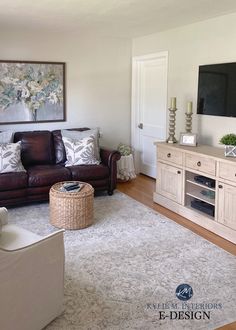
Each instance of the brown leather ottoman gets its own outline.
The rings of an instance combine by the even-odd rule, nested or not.
[[[93,212],[94,190],[92,186],[84,182],[76,181],[72,181],[83,185],[82,189],[78,192],[74,192],[70,191],[64,192],[60,190],[60,189],[64,183],[70,183],[70,181],[66,181],[64,182],[60,182],[55,184],[51,187],[49,195],[50,207],[50,223],[54,226],[60,228],[68,229],[72,230],[85,228],[92,224],[93,220]]]

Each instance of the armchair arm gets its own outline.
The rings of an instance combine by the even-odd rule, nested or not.
[[[10,330],[14,329],[18,330],[25,329],[23,330],[42,329],[63,311],[64,272],[64,251],[63,232],[59,231],[32,243],[16,250],[12,250],[0,249],[0,287],[1,295],[5,298],[0,300],[0,307],[1,329]]]
[[[113,191],[116,187],[117,179],[117,162],[121,157],[121,153],[116,150],[111,150],[103,148],[100,148],[100,154],[101,160],[104,165],[108,166],[109,170],[109,185],[108,194],[111,195],[112,195]]]

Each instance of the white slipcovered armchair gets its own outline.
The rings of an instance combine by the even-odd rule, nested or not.
[[[0,328],[4,330],[40,330],[62,313],[63,308],[64,280],[64,251],[63,230],[58,231],[45,237],[40,236],[32,233],[15,225],[7,224],[7,210],[4,208],[0,208],[0,225],[3,224],[0,236]]]

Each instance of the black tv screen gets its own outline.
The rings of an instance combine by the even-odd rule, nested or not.
[[[224,63],[222,64],[216,64],[199,66],[198,89],[197,114],[200,114],[231,117],[236,117],[236,63]]]

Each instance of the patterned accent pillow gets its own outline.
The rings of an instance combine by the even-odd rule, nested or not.
[[[88,130],[83,131],[79,131],[61,130],[62,137],[70,138],[71,139],[75,141],[76,141],[80,140],[84,138],[93,136],[94,138],[94,150],[95,156],[98,161],[100,161],[99,139],[99,129],[97,128],[93,128]]]
[[[66,167],[76,165],[88,165],[99,164],[99,162],[96,158],[95,156],[95,152],[94,137],[90,136],[77,141],[74,140],[66,137],[62,137],[66,152],[67,161],[65,164]]]
[[[25,170],[22,164],[21,159],[21,143],[20,141],[16,143],[8,143],[0,144],[0,173],[17,172],[25,172]]]

